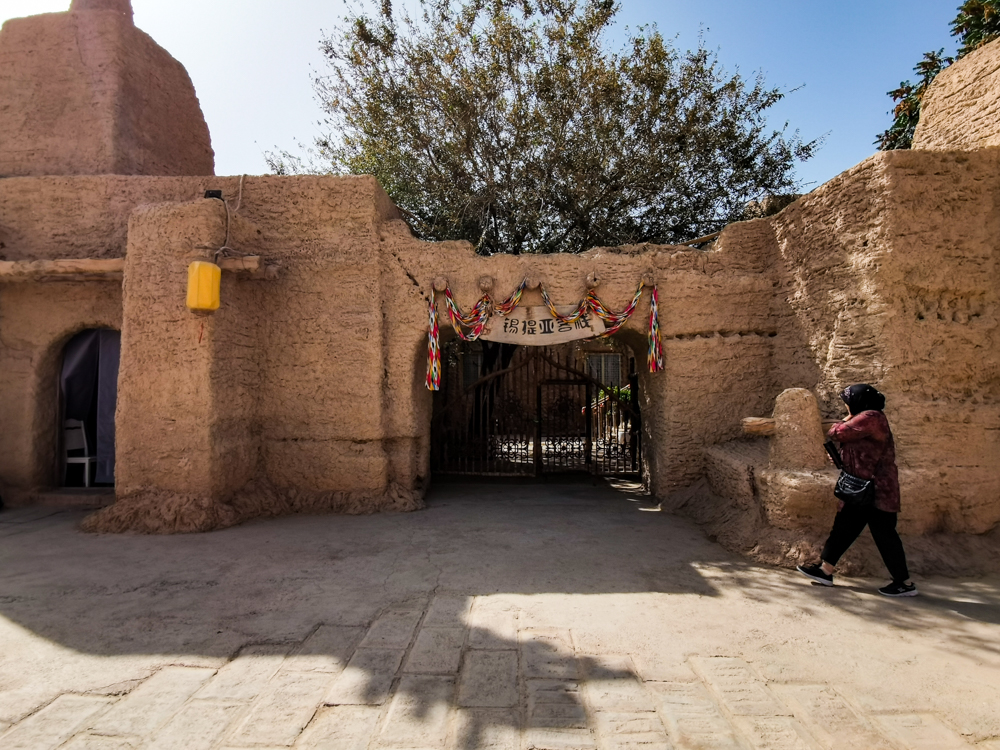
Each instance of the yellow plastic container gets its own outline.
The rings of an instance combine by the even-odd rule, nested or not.
[[[220,305],[221,275],[221,268],[213,263],[205,261],[194,261],[188,267],[187,307],[192,310],[203,310],[212,311],[218,309]]]

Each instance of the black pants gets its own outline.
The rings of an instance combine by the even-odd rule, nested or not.
[[[821,560],[834,565],[858,537],[867,525],[870,529],[873,539],[894,582],[908,581],[909,575],[902,543],[896,531],[897,514],[879,510],[873,507],[846,506],[837,513],[832,530],[822,552]]]

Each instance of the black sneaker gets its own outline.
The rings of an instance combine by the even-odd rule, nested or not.
[[[911,583],[910,584],[899,582],[893,582],[877,590],[881,594],[888,597],[908,597],[917,596],[918,592],[915,585]]]
[[[797,570],[817,583],[826,586],[833,586],[833,575],[825,573],[820,565],[799,565]]]

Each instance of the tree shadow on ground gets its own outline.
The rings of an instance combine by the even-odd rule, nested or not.
[[[293,517],[258,521],[214,533],[166,537],[87,535],[74,530],[81,513],[30,509],[0,513],[0,566],[4,572],[0,601],[0,635],[8,646],[0,662],[0,721],[16,721],[63,691],[122,693],[166,663],[226,669],[264,644],[276,646],[284,671],[297,675],[327,669],[331,692],[337,680],[356,679],[347,698],[330,692],[317,698],[321,713],[374,704],[386,693],[385,670],[392,668],[391,691],[400,701],[381,707],[376,732],[388,726],[390,710],[419,724],[431,724],[438,706],[447,705],[466,715],[460,746],[470,748],[496,729],[551,730],[531,713],[530,681],[577,683],[552,699],[566,701],[568,722],[587,723],[583,684],[588,681],[626,684],[635,679],[636,668],[613,641],[601,647],[626,659],[611,665],[569,636],[536,632],[531,618],[517,621],[523,636],[477,616],[475,607],[430,621],[434,600],[536,605],[554,594],[560,607],[578,607],[584,620],[590,596],[653,594],[666,610],[735,595],[764,605],[812,607],[796,574],[753,565],[709,542],[693,523],[662,513],[641,513],[637,504],[608,488],[583,485],[517,487],[481,484],[442,486],[431,494],[427,511],[400,515]],[[968,623],[1000,624],[1000,588],[987,581],[963,583],[958,597],[924,585],[925,597],[902,602],[871,596],[856,583],[815,592],[817,602],[837,607],[864,622],[908,630],[934,629],[943,648],[999,653],[996,640]],[[516,654],[518,694],[516,704],[490,705],[488,699],[462,698],[470,653]],[[463,631],[460,662],[450,673],[408,665],[426,631]],[[405,640],[379,642],[372,634],[388,611],[418,613]],[[342,642],[316,637],[337,629],[353,634]]]

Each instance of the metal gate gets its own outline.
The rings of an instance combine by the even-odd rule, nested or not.
[[[609,476],[641,477],[641,427],[635,359],[621,343],[595,350],[579,343],[548,347],[533,347],[487,342],[454,341],[442,351],[442,384],[434,399],[431,459],[434,473],[445,474],[500,476],[536,476],[572,472]]]

